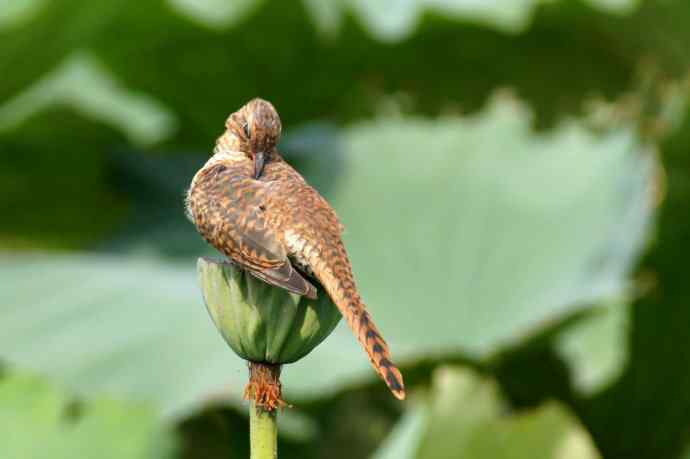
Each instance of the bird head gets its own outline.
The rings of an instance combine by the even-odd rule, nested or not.
[[[239,149],[255,163],[255,179],[260,176],[265,163],[269,161],[275,152],[275,148],[280,138],[282,126],[280,118],[274,106],[270,102],[256,97],[230,116],[226,123],[226,127],[237,140]]]

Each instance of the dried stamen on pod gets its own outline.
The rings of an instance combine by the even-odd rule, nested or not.
[[[281,366],[263,363],[250,362],[249,367],[249,371],[250,375],[249,382],[245,390],[244,397],[247,400],[254,400],[256,408],[272,411],[278,408],[283,408],[289,405],[282,399],[282,386],[280,380]]]

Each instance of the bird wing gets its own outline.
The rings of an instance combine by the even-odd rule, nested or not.
[[[267,225],[266,219],[258,205],[253,209],[248,211],[245,218],[239,218],[235,237],[238,249],[232,257],[234,261],[245,267],[254,276],[266,282],[294,293],[316,299],[316,288],[299,273],[292,265],[284,248],[276,236],[275,232]]]
[[[251,274],[261,280],[270,284],[284,289],[290,292],[313,299],[317,299],[317,291],[313,284],[308,281],[294,268],[289,260],[288,260],[277,268],[257,270],[247,269]]]
[[[316,288],[293,267],[282,244],[268,222],[263,209],[264,184],[247,177],[238,178],[229,173],[227,181],[218,176],[222,184],[217,202],[223,223],[215,238],[211,240],[214,246],[230,257],[234,262],[246,269],[256,277],[266,282],[294,293],[316,299]]]

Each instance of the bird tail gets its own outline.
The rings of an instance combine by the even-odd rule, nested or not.
[[[319,273],[317,269],[316,275],[346,320],[362,346],[367,353],[374,368],[385,382],[395,397],[401,400],[405,400],[406,394],[402,375],[398,368],[392,363],[388,345],[377,328],[360,297],[355,286],[349,263],[342,263],[339,269],[326,269]]]

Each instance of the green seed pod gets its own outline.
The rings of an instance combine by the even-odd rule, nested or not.
[[[279,365],[295,362],[308,354],[332,332],[341,318],[340,313],[325,291],[319,288],[317,300],[311,300],[266,283],[229,263],[219,263],[207,258],[199,258],[197,266],[205,303],[214,323],[225,340],[238,356],[248,361]]]

